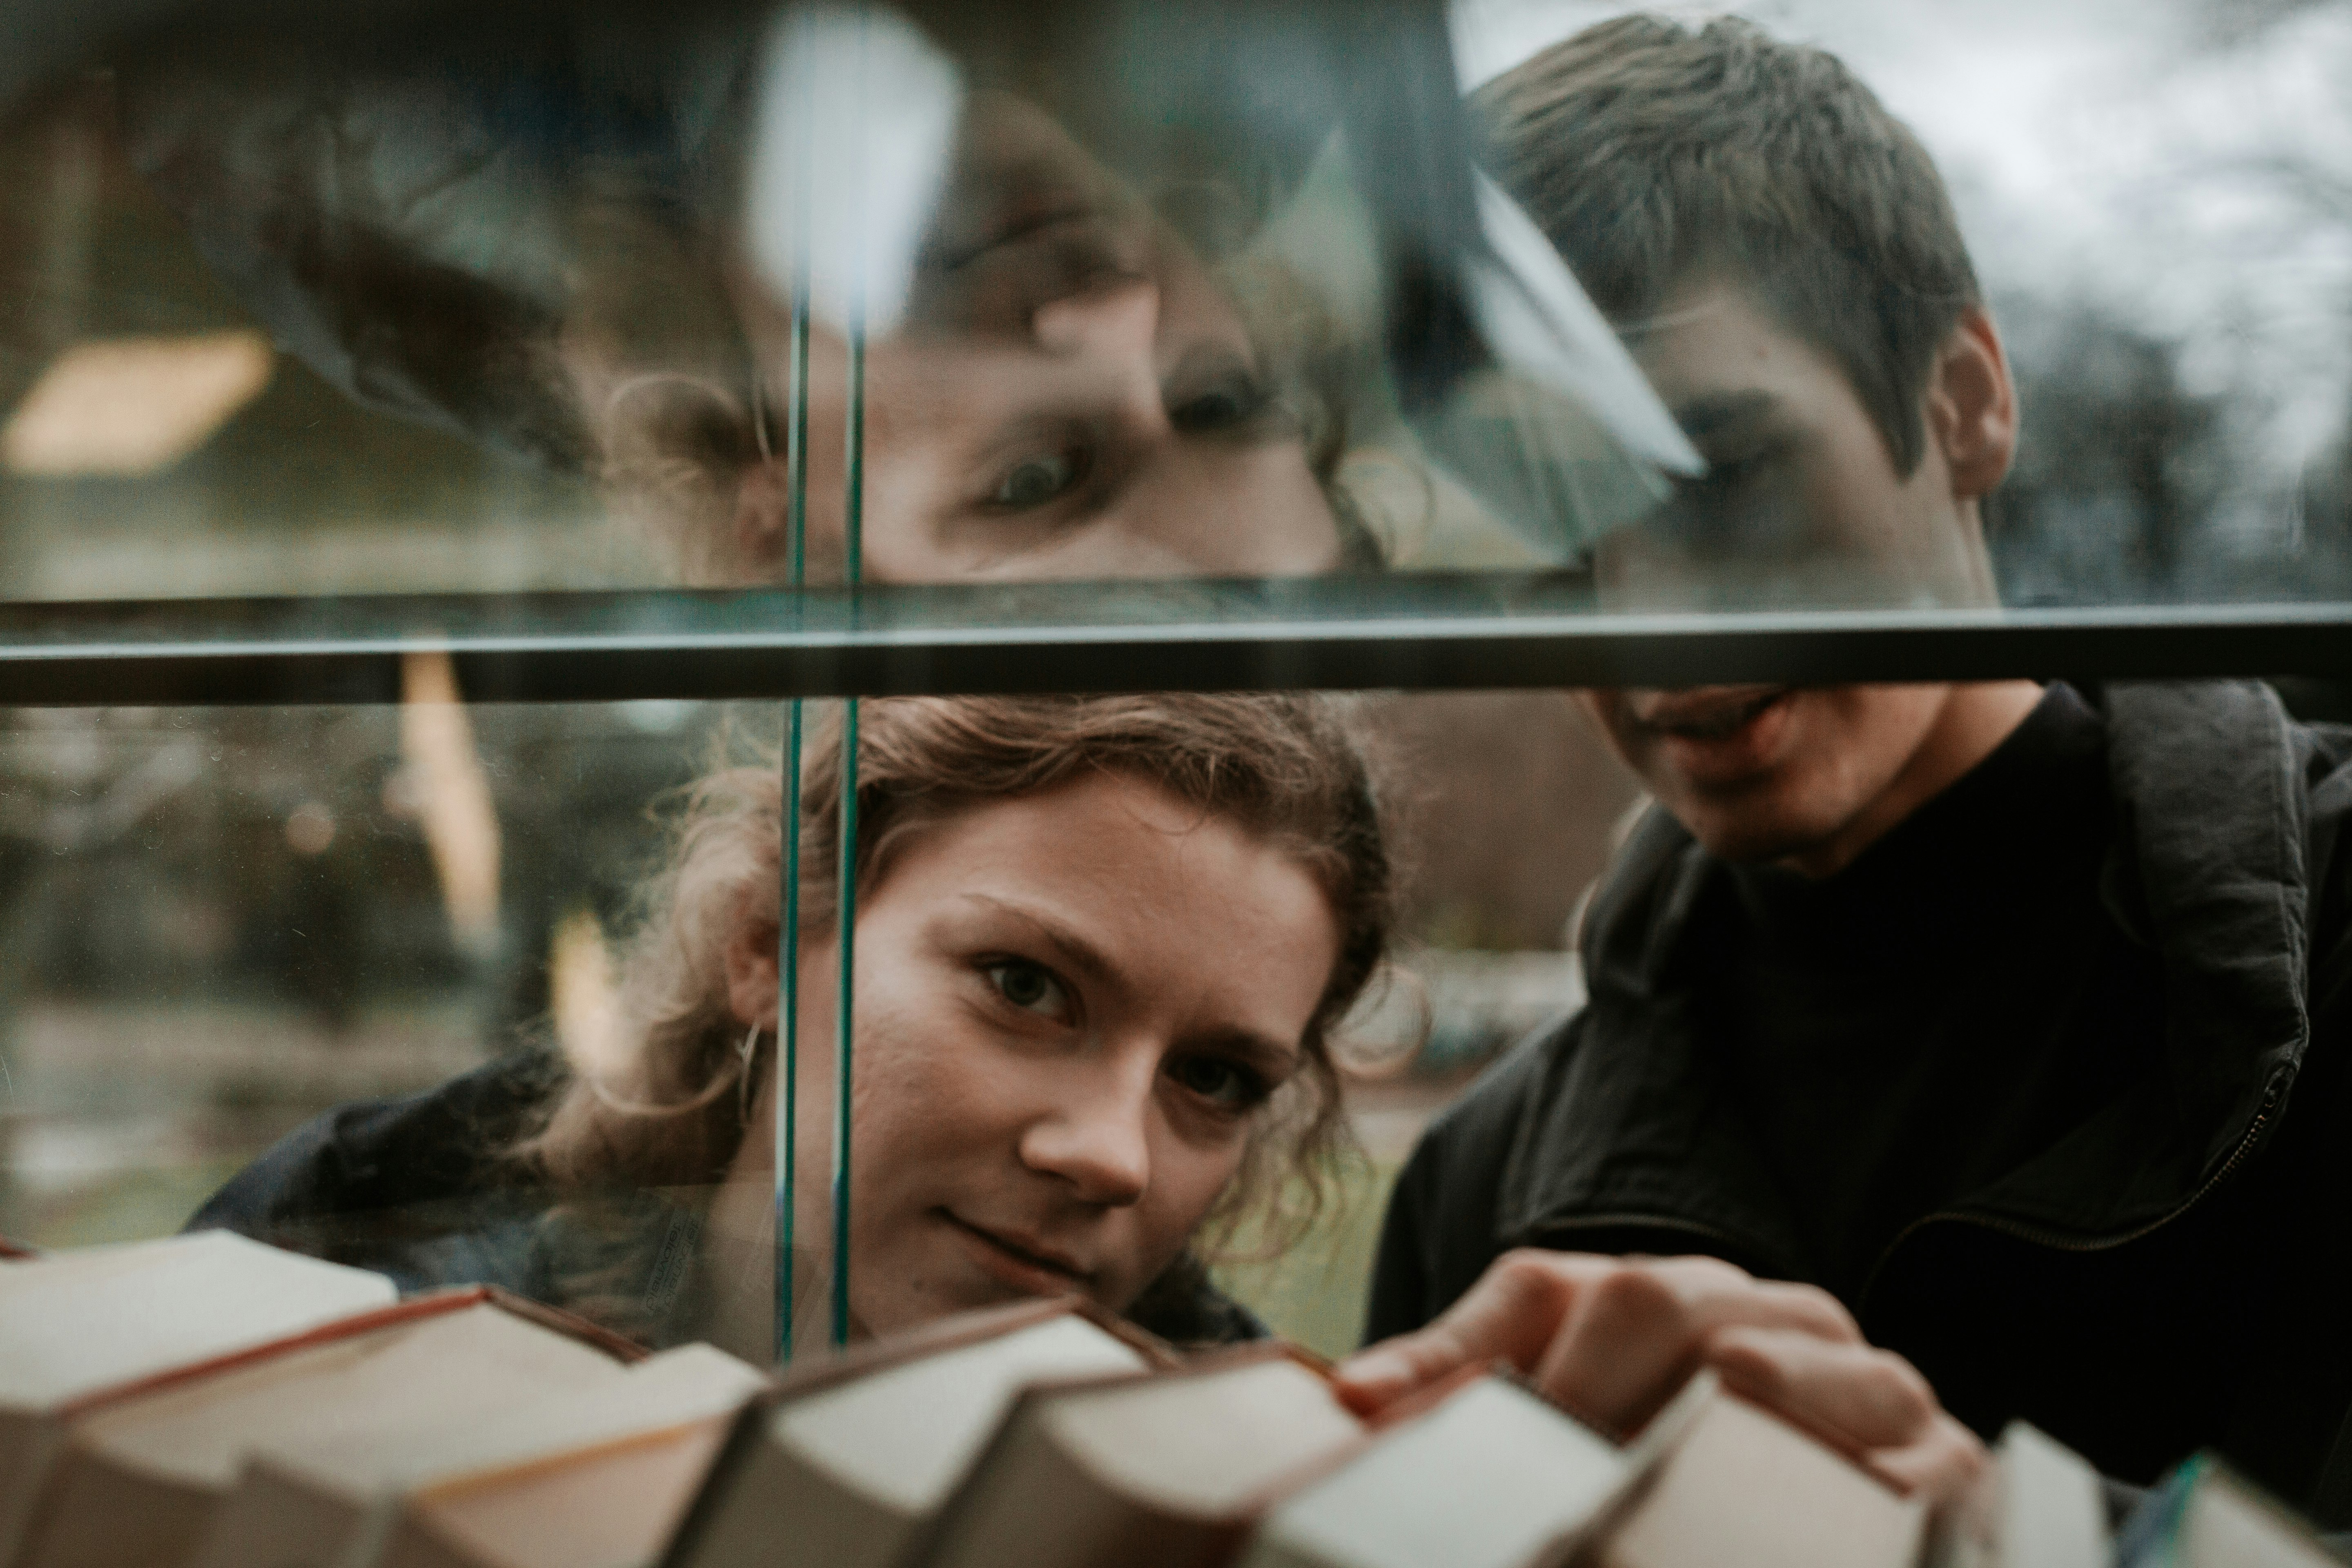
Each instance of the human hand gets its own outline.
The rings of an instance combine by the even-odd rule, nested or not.
[[[1756,1279],[1732,1265],[1710,1258],[1634,1259],[1521,1249],[1500,1258],[1465,1295],[1430,1326],[1360,1352],[1338,1371],[1340,1395],[1362,1413],[1372,1414],[1469,1364],[1499,1359],[1528,1377],[1538,1391],[1598,1430],[1621,1437],[1638,1430],[1702,1367],[1712,1367],[1732,1391],[1812,1432],[1901,1491],[1923,1493],[1940,1505],[1958,1500],[1988,1463],[1981,1443],[1944,1412],[1925,1380],[1903,1358],[1865,1344],[1853,1318],[1834,1298],[1813,1287]]]
[[[1709,1335],[1701,1351],[1703,1363],[1715,1371],[1725,1387],[1814,1435],[1902,1494],[1921,1496],[1940,1511],[1964,1506],[1989,1469],[1990,1458],[1979,1436],[1943,1410],[1930,1384],[1904,1357],[1863,1342],[1832,1342],[1788,1330],[1731,1326]]]

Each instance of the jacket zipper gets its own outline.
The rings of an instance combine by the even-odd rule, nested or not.
[[[2283,1089],[2275,1080],[2267,1089],[2258,1111],[2228,1157],[2213,1174],[2172,1209],[2133,1230],[2108,1237],[2084,1238],[1991,1216],[1971,1215],[1962,1211],[1942,1211],[1925,1215],[1905,1226],[1881,1252],[1855,1298],[1855,1317],[1864,1317],[1873,1291],[1888,1262],[1902,1245],[1925,1227],[1943,1222],[1973,1226],[2059,1251],[2080,1253],[2102,1251],[2137,1240],[2179,1219],[2229,1178],[2260,1142],[2283,1096]]]

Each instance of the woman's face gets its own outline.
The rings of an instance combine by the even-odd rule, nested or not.
[[[1033,105],[1002,94],[979,93],[970,107],[943,204],[919,260],[905,323],[870,348],[867,364],[863,570],[879,581],[1307,574],[1341,563],[1339,524],[1314,473],[1297,421],[1279,398],[1242,318],[1190,247],[1137,196]],[[821,560],[838,555],[846,411],[844,345],[821,331],[813,342],[809,500],[813,551]],[[784,548],[787,500],[782,467],[770,462],[744,476],[732,552],[747,578],[775,574]],[[763,282],[741,274],[733,288],[773,409],[786,406],[790,358],[789,303]]]
[[[1303,1066],[1303,1037],[1339,953],[1338,920],[1318,881],[1283,851],[1147,784],[1108,773],[1043,795],[992,803],[912,833],[862,899],[856,927],[851,1268],[852,1312],[863,1332],[883,1333],[968,1308],[1028,1296],[1076,1292],[1123,1310],[1175,1258],[1238,1169],[1266,1097]],[[832,948],[803,946],[803,1039],[831,1037]]]

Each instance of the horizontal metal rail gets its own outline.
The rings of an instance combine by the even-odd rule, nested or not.
[[[661,592],[499,596],[408,596],[0,605],[0,706],[375,703],[399,700],[403,658],[425,650],[448,654],[469,700],[530,702],[1173,689],[1440,689],[1759,682],[1812,684],[2042,677],[2108,679],[2254,676],[2352,677],[2352,603],[2102,606],[1969,612],[1853,611],[1647,615],[1604,614],[1574,574],[1205,584],[1126,584],[739,593]]]

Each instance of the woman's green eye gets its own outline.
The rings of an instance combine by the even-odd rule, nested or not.
[[[986,966],[985,972],[999,993],[1015,1006],[1046,1016],[1060,1017],[1068,1011],[1067,994],[1059,980],[1040,965],[1018,961],[995,963]]]
[[[1244,1110],[1254,1108],[1267,1099],[1272,1090],[1258,1073],[1238,1063],[1220,1057],[1203,1056],[1181,1058],[1170,1064],[1167,1071],[1181,1087],[1224,1109]]]
[[[1086,476],[1087,462],[1084,451],[1074,448],[1026,457],[1009,468],[990,499],[990,505],[1007,510],[1027,510],[1048,504],[1075,488]]]

